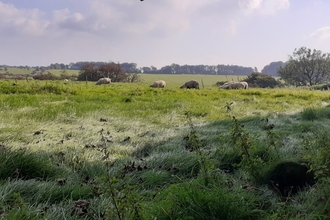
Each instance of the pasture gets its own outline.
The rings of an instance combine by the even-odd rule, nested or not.
[[[326,219],[330,210],[329,161],[330,92],[326,91],[317,91],[295,88],[271,89],[225,90],[212,85],[217,81],[226,81],[226,77],[214,76],[184,75],[172,76],[143,74],[139,83],[113,83],[109,85],[97,85],[91,82],[36,81],[0,81],[0,186],[0,216],[7,219],[236,219]],[[293,186],[287,186],[285,196],[267,183],[268,173],[279,163],[292,162],[307,165],[310,172],[314,174],[315,183],[300,189],[295,194]],[[199,90],[178,89],[181,84],[190,79],[203,80],[204,86]],[[167,85],[164,89],[148,87],[152,82],[159,79],[167,80]]]
[[[162,79],[166,81],[168,85],[179,86],[180,86],[185,82],[193,79],[199,81],[202,89],[203,87],[209,87],[213,85],[215,85],[216,82],[221,81],[237,81],[241,80],[245,78],[245,76],[240,76],[232,75],[228,76],[224,75],[208,75],[196,74],[192,75],[186,74],[139,74],[143,83],[151,84],[152,83],[157,80]]]

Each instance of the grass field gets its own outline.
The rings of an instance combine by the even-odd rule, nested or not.
[[[189,80],[194,79],[200,82],[202,86],[207,86],[214,85],[218,81],[238,81],[243,79],[247,76],[225,75],[205,75],[197,74],[193,75],[185,74],[180,75],[172,74],[139,74],[141,79],[143,83],[150,84],[155,81],[161,79],[165,80],[168,85],[174,85],[179,86],[185,82]],[[14,74],[19,74],[23,75],[27,74],[31,74],[34,68],[8,68],[7,72]],[[49,72],[59,77],[63,72],[63,70],[57,69],[46,70],[46,74]],[[79,70],[65,70],[67,75],[74,75],[79,76]],[[0,74],[5,72],[3,67],[1,71],[0,69]]]
[[[18,68],[8,67],[7,70],[8,73],[15,74],[24,75],[31,74],[33,72],[34,68]],[[50,72],[51,73],[55,75],[60,76],[63,72],[63,70],[57,69],[49,69],[51,70],[46,70],[46,73]],[[68,75],[77,75],[79,74],[79,70],[65,70]],[[3,67],[2,69],[1,67],[0,74],[2,73],[2,74],[6,73],[6,72]]]
[[[142,82],[129,84],[119,83],[96,86],[93,82],[33,81],[0,80],[0,218],[9,219],[199,219],[326,219],[330,210],[329,161],[330,93],[326,91],[316,91],[294,88],[231,90],[224,90],[212,85],[217,81],[226,81],[226,76],[153,75],[141,74]],[[303,180],[313,174],[313,183],[295,192],[295,185],[288,185],[281,190],[284,182],[275,178],[273,172],[278,164],[291,167],[284,170],[290,174],[284,180]],[[205,86],[198,90],[178,89],[188,79],[203,80]],[[149,83],[162,78],[169,83],[165,89],[150,88]],[[309,168],[309,172],[290,178],[301,171],[291,173],[292,165]],[[269,180],[273,180],[274,188],[269,185]],[[280,171],[276,175],[283,177]]]
[[[15,74],[23,75],[27,74],[31,74],[33,72],[34,68],[14,68],[8,67],[7,70],[8,73]],[[2,72],[2,74],[6,73],[5,69],[3,68],[1,68],[0,73],[1,74]]]
[[[214,85],[215,85],[216,82],[221,81],[238,81],[242,80],[247,76],[238,76],[232,75],[228,76],[224,75],[204,75],[198,74],[194,75],[184,74],[179,75],[175,74],[140,74],[141,79],[143,83],[151,84],[152,83],[157,80],[161,79],[166,81],[167,85],[171,85],[180,86],[185,82],[193,79],[199,81],[201,85],[201,87],[208,87]]]

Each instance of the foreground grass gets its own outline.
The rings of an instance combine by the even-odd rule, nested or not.
[[[14,83],[10,81],[0,81],[0,140],[2,153],[0,179],[0,215],[7,219],[152,219],[237,219],[325,219],[329,211],[328,160],[328,130],[330,123],[330,93],[298,89],[255,89],[229,91],[206,85],[202,90],[181,90],[175,85],[170,85],[164,89],[151,89],[148,83],[103,85],[96,87],[93,83],[77,82],[57,82],[21,81]],[[319,182],[293,196],[285,198],[269,188],[263,181],[268,171],[276,164],[283,161],[305,161],[317,175]],[[236,125],[233,116],[238,120]],[[246,160],[247,154],[251,160]]]

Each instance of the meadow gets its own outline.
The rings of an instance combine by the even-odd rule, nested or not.
[[[330,95],[328,91],[312,90],[305,88],[279,88],[273,89],[223,90],[213,84],[218,81],[233,80],[238,76],[162,75],[142,74],[140,83],[115,83],[97,86],[91,82],[38,81],[30,80],[15,81],[7,80],[0,81],[0,197],[0,218],[7,219],[196,219],[327,219],[330,211],[329,158]],[[278,164],[294,164],[304,164],[313,178],[313,183],[296,189],[291,185],[281,191],[281,182],[275,182],[275,187],[270,185],[270,174]],[[186,80],[193,78],[204,83],[200,90],[178,89]],[[169,85],[163,89],[149,88],[150,83],[158,79],[165,79]]]

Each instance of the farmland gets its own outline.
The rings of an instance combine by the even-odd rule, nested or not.
[[[240,219],[326,219],[329,212],[329,160],[330,93],[326,91],[316,91],[305,88],[222,90],[214,85],[216,81],[237,80],[238,76],[164,75],[141,74],[141,83],[115,83],[97,86],[93,82],[33,81],[0,80],[0,141],[2,153],[0,157],[0,217],[7,219]],[[278,164],[287,162],[305,164],[313,176],[313,183],[295,193],[291,186],[285,189],[285,193],[278,192],[278,188],[271,187],[267,181],[269,172]],[[204,83],[200,90],[178,89],[184,82],[192,78]],[[158,79],[165,79],[169,85],[163,89],[150,88],[149,84]]]

